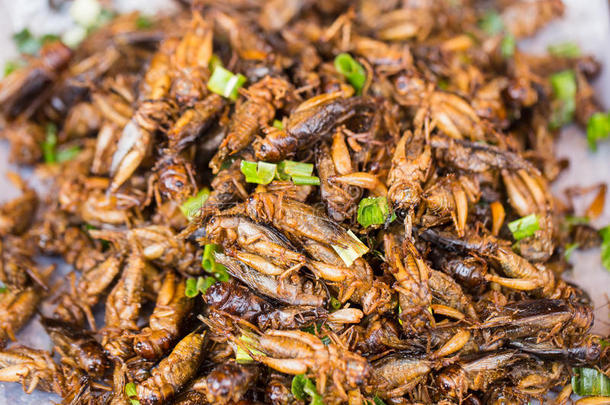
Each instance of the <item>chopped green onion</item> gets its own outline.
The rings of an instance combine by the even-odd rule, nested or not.
[[[5,77],[9,75],[20,68],[26,64],[21,60],[13,60],[11,61],[7,61],[4,66],[4,75]]]
[[[233,73],[221,66],[216,66],[213,71],[212,75],[208,81],[207,88],[211,91],[232,100],[236,100],[238,96],[238,91],[246,81],[246,77],[240,74],[235,75]]]
[[[219,66],[223,67],[222,61],[218,55],[216,54],[212,54],[208,64],[208,69],[209,67],[210,72],[214,72],[215,68]]]
[[[337,298],[333,297],[331,297],[330,302],[331,307],[335,310],[336,310],[340,309],[342,304],[341,303]]]
[[[304,401],[306,397],[304,390],[305,385],[309,379],[303,374],[301,374],[293,377],[291,385],[291,391],[294,397],[298,400]]]
[[[227,271],[225,266],[224,266],[220,264],[216,263],[215,266],[214,276],[217,281],[225,282],[230,280],[230,276]]]
[[[261,184],[265,185],[270,183],[273,179],[275,177],[277,168],[276,164],[269,163],[260,161],[258,162],[254,162],[242,160],[241,164],[240,169],[246,178],[246,182],[251,183]]]
[[[322,396],[318,393],[313,381],[303,374],[293,376],[291,387],[291,391],[295,398],[302,401],[306,400],[309,395],[311,399],[310,405],[323,405]]]
[[[552,75],[551,74],[550,80],[553,91],[556,98],[563,100],[569,99],[574,97],[577,90],[575,73],[571,70],[565,70]]]
[[[42,45],[41,41],[33,36],[30,31],[26,28],[25,28],[19,32],[15,33],[12,37],[19,52],[23,54],[33,55],[37,53],[40,49]]]
[[[56,154],[56,160],[58,163],[62,163],[73,159],[81,152],[81,148],[78,146],[74,146],[67,148],[58,150]]]
[[[590,222],[589,218],[587,217],[579,217],[570,215],[566,215],[563,219],[563,220],[560,224],[562,231],[566,232],[570,232],[573,226],[581,224],[586,224]]]
[[[124,391],[126,395],[129,397],[137,396],[137,392],[135,383],[131,382],[127,384],[126,383]]]
[[[299,162],[287,160],[284,160],[278,164],[278,172],[284,173],[290,176],[311,176],[313,172],[314,165],[310,163]]]
[[[204,251],[202,259],[202,267],[208,272],[212,272],[214,268],[215,260],[214,253],[220,250],[219,246],[215,244],[206,244],[204,247]]]
[[[581,224],[588,224],[591,220],[587,217],[579,217],[570,215],[566,215],[563,222],[569,226],[572,227],[570,226]]]
[[[601,255],[602,263],[605,268],[610,271],[610,225],[600,229],[599,233],[602,237],[601,251]]]
[[[439,79],[437,83],[438,88],[442,90],[447,90],[449,86],[449,81],[446,79]]]
[[[58,35],[54,34],[46,34],[41,37],[40,36],[40,41],[42,45],[43,45],[49,42],[55,42],[60,40],[60,38]]]
[[[320,185],[320,178],[311,175],[313,171],[313,164],[286,160],[276,164],[259,161],[260,162],[242,161],[240,166],[241,172],[246,176],[246,182],[267,185],[275,178],[282,180],[287,180],[292,179],[295,185]]]
[[[247,348],[246,349],[238,345],[234,346],[236,358],[236,362],[241,363],[249,363],[253,361],[253,359],[250,354],[251,353],[255,355],[264,355],[264,353],[254,347],[256,341],[252,338],[246,334],[242,334],[239,339]]]
[[[354,261],[363,255],[368,251],[368,247],[358,239],[358,237],[350,230],[346,231],[354,241],[346,248],[336,245],[331,245],[335,252],[340,256],[343,261],[348,267],[352,265]]]
[[[146,16],[142,15],[139,15],[136,21],[136,27],[139,29],[147,29],[152,27],[153,23],[151,19]]]
[[[295,185],[319,185],[321,180],[317,177],[312,175],[314,167],[312,163],[297,162],[288,160],[284,160],[277,165],[276,177],[282,180],[292,179]]]
[[[505,35],[500,44],[500,49],[501,53],[504,58],[508,58],[513,56],[516,46],[516,42],[515,37],[511,34],[509,33]]]
[[[558,128],[572,121],[572,119],[575,109],[575,98],[577,90],[576,78],[574,72],[571,70],[567,70],[554,74],[550,78],[550,80],[554,96],[553,109],[550,120],[551,128]]]
[[[341,53],[335,57],[334,62],[335,69],[347,79],[349,83],[353,86],[357,94],[360,94],[366,80],[366,71],[362,65],[353,59],[351,55],[347,53]]]
[[[205,271],[212,274],[218,281],[229,281],[229,276],[225,266],[215,261],[215,252],[221,251],[220,246],[213,244],[205,244],[204,251],[202,259],[202,266]]]
[[[49,123],[46,127],[46,134],[45,139],[42,144],[42,150],[44,159],[46,164],[55,163],[57,161],[55,148],[57,144],[57,128],[54,123]]]
[[[198,215],[202,207],[208,199],[210,192],[208,188],[203,188],[194,196],[187,199],[184,203],[180,205],[180,209],[184,216],[190,221]]]
[[[403,321],[401,320],[400,315],[402,313],[402,309],[400,305],[398,305],[398,321],[400,325],[403,325]]]
[[[535,214],[531,214],[511,222],[508,225],[509,230],[512,232],[514,239],[518,241],[529,236],[533,235],[536,231],[540,229],[539,220],[538,216]]]
[[[610,113],[596,112],[589,118],[586,131],[588,144],[591,150],[595,151],[597,148],[597,141],[610,137]]]
[[[237,346],[235,350],[235,354],[236,362],[240,364],[250,363],[254,361],[253,360],[246,350],[238,346]]]
[[[303,328],[301,330],[308,333],[315,335],[317,335],[317,334],[319,330],[319,325],[314,323],[314,324],[311,325]]]
[[[390,223],[396,217],[390,211],[386,197],[368,197],[362,199],[359,203],[357,215],[357,221],[365,228],[371,225],[380,225],[386,223],[389,219]]]
[[[292,176],[292,180],[295,185],[320,185],[320,181],[319,177],[315,176]]]
[[[494,10],[490,10],[485,13],[479,22],[479,27],[489,35],[493,36],[502,33],[504,30],[504,24],[502,19],[500,15]]]
[[[374,405],[386,405],[386,403],[380,398],[376,395],[375,396],[373,399],[373,401]]]
[[[8,290],[7,289],[6,285],[2,282],[0,280],[0,294],[4,293]]]
[[[595,369],[589,368],[574,368],[574,375],[571,380],[573,392],[581,396],[610,396],[610,380],[606,375]]]
[[[186,280],[185,293],[186,297],[191,298],[192,298],[198,295],[197,282],[198,281],[194,278],[189,278]]]
[[[216,278],[209,276],[204,277],[200,277],[197,279],[196,288],[202,295],[206,293],[207,289],[211,286],[216,282]]]
[[[574,250],[576,250],[579,246],[579,244],[577,243],[569,243],[565,245],[564,256],[565,260],[569,260]]]
[[[277,129],[282,130],[284,129],[284,125],[283,125],[282,121],[275,119],[277,120],[274,120],[272,125]]]
[[[140,405],[140,402],[132,397],[137,397],[137,394],[136,385],[132,382],[126,384],[124,390],[125,394],[129,399],[131,405]]]
[[[547,49],[550,54],[557,57],[574,58],[579,57],[581,53],[578,44],[571,42],[566,42],[562,43],[553,45],[549,45]]]

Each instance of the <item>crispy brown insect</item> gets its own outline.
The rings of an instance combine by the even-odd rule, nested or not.
[[[244,395],[249,388],[256,382],[260,371],[257,365],[242,365],[232,362],[227,362],[217,366],[205,377],[196,380],[192,383],[191,389],[205,394],[208,402],[221,404],[234,403],[238,402]]]
[[[51,338],[56,347],[56,350],[62,354],[62,361],[68,364],[79,367],[95,378],[103,376],[104,372],[110,365],[108,360],[103,353],[103,349],[99,343],[90,335],[84,331],[76,329],[77,327],[68,323],[48,318],[44,318],[42,322],[45,329]]]
[[[364,112],[372,107],[371,102],[361,98],[345,99],[335,94],[324,94],[308,100],[297,107],[289,117],[284,130],[273,130],[268,133],[265,138],[254,143],[255,152],[258,159],[270,161],[278,161],[284,158],[292,156],[298,151],[310,146],[321,137],[329,136],[335,127],[347,122],[355,115],[357,110]]]
[[[148,327],[143,329],[134,339],[134,351],[139,355],[147,359],[157,359],[166,353],[179,335],[184,319],[190,311],[194,302],[185,296],[185,284],[184,280],[176,276],[174,272],[169,272],[165,277],[157,298],[156,306],[150,318]]]
[[[171,352],[168,357],[164,358],[151,372],[151,377],[137,385],[137,392],[139,401],[145,405],[161,404],[173,397],[194,375],[202,359],[205,334],[198,332],[192,332],[180,341]]]

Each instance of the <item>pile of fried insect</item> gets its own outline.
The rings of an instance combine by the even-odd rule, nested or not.
[[[554,392],[558,403],[566,403],[573,392],[595,396],[586,403],[604,403],[609,358],[604,337],[591,334],[593,306],[586,292],[562,279],[568,247],[590,248],[602,243],[596,229],[575,219],[571,206],[550,194],[549,185],[566,166],[553,155],[554,141],[562,125],[604,116],[589,83],[600,71],[599,63],[564,46],[534,57],[514,45],[565,12],[560,0],[478,3],[468,0],[403,1],[203,0],[181,5],[176,15],[152,17],[146,25],[138,14],[116,16],[73,49],[52,38],[0,83],[1,136],[10,143],[12,163],[33,167],[48,191],[38,194],[16,173],[8,173],[23,195],[1,206],[0,380],[22,384],[24,391],[43,390],[60,395],[66,404],[525,404]],[[20,345],[18,332],[33,319],[42,324],[53,343],[44,349]],[[72,267],[67,277],[36,263],[39,256],[61,257]]]

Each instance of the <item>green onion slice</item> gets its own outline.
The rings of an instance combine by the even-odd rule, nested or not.
[[[129,397],[137,396],[137,392],[135,383],[131,382],[125,385],[125,394]]]
[[[342,304],[341,303],[337,298],[333,297],[331,297],[330,302],[331,307],[335,310],[336,310],[340,309]]]
[[[214,252],[220,251],[220,247],[215,244],[206,244],[204,247],[204,251],[202,259],[202,266],[204,270],[211,273],[214,269],[214,265],[216,264],[215,259]]]
[[[601,255],[602,263],[605,268],[610,271],[610,225],[601,229],[599,232],[602,237],[601,251]]]
[[[73,159],[81,152],[81,148],[78,146],[74,146],[58,150],[56,154],[56,160],[58,163],[62,163]]]
[[[376,395],[375,395],[373,399],[372,404],[369,400],[368,402],[367,400],[368,404],[375,405],[386,405],[386,403],[380,398]]]
[[[597,141],[610,137],[610,113],[597,112],[592,115],[589,119],[587,125],[586,131],[588,144],[591,150],[595,151],[597,148]]]
[[[213,73],[218,66],[223,66],[222,61],[218,55],[213,53],[209,61],[208,66],[209,70]]]
[[[136,27],[139,29],[147,29],[152,27],[153,25],[153,21],[148,17],[144,15],[139,15],[136,21]]]
[[[276,175],[277,166],[275,164],[264,162],[254,162],[242,160],[241,163],[240,169],[246,178],[246,182],[266,185],[270,183]]]
[[[572,121],[572,118],[576,107],[575,100],[577,89],[576,78],[574,72],[571,70],[567,70],[554,74],[550,78],[550,80],[553,91],[554,99],[552,105],[552,111],[550,119],[550,124],[551,128],[558,128]]]
[[[302,401],[306,400],[309,395],[311,399],[310,405],[314,405],[323,404],[321,395],[317,391],[317,390],[313,381],[303,374],[293,376],[291,387],[291,391],[295,398]]]
[[[317,176],[312,176],[314,165],[310,163],[299,162],[287,160],[284,160],[278,164],[276,177],[282,180],[287,180],[291,178],[295,185],[320,185],[320,180]]]
[[[199,277],[197,280],[196,288],[202,295],[206,293],[207,289],[211,286],[216,282],[216,278],[209,276],[204,277]]]
[[[33,55],[37,53],[41,47],[41,41],[35,38],[27,28],[26,28],[12,35],[12,37],[19,52],[23,54]]]
[[[218,64],[214,69],[212,75],[209,80],[207,86],[209,90],[222,96],[232,100],[236,100],[238,96],[238,91],[246,81],[246,77],[240,74],[236,75]]]
[[[366,72],[363,66],[352,58],[351,54],[346,53],[341,53],[335,57],[334,62],[335,69],[344,76],[345,76],[348,81],[354,88],[358,94],[361,93],[363,87],[366,80]]]
[[[509,33],[505,35],[500,44],[500,49],[501,53],[504,58],[512,57],[514,54],[516,46],[516,40],[514,36]]]
[[[533,235],[536,231],[540,229],[539,220],[538,216],[535,214],[531,214],[511,222],[508,225],[509,230],[512,232],[514,239],[518,241],[529,236]]]
[[[386,197],[368,197],[362,199],[359,203],[357,215],[357,222],[365,228],[372,225],[380,225],[385,223],[388,219],[392,220],[392,217]]]
[[[485,13],[479,22],[479,27],[489,35],[496,35],[502,33],[504,30],[504,24],[502,19],[500,15],[494,10],[490,10]]]
[[[335,251],[341,258],[348,267],[352,265],[354,261],[363,255],[368,251],[368,247],[362,242],[358,238],[351,230],[346,231],[354,241],[346,248],[336,245],[331,245]]]
[[[186,280],[185,293],[186,297],[191,298],[192,298],[198,295],[197,282],[198,281],[194,278],[189,278]]]
[[[574,375],[571,380],[573,392],[581,396],[610,396],[610,379],[604,374],[595,369],[589,368],[574,368]]]
[[[319,177],[315,176],[300,176],[294,175],[296,176],[292,176],[292,180],[295,185],[320,185],[320,181]]]
[[[578,44],[571,42],[564,42],[559,44],[549,45],[548,48],[548,52],[552,55],[557,57],[574,58],[579,57],[581,53]]]
[[[57,128],[54,123],[49,123],[46,127],[46,134],[45,139],[42,144],[42,150],[45,163],[49,164],[58,162],[57,161],[56,153],[55,149],[57,144]]]
[[[579,244],[577,243],[567,243],[564,250],[564,256],[565,260],[569,260],[574,250],[576,250],[579,246]]]
[[[255,349],[256,342],[253,338],[246,334],[242,334],[239,339],[243,343],[246,348],[244,348],[238,345],[234,346],[236,358],[237,363],[249,363],[253,361],[253,359],[250,355],[250,353],[257,355],[264,355],[264,353],[259,350]]]
[[[284,128],[283,122],[279,120],[275,119],[277,120],[274,120],[272,126],[276,128],[276,129],[283,130]]]
[[[210,194],[210,190],[207,188],[203,188],[194,196],[187,199],[184,203],[180,205],[180,209],[183,214],[189,221],[196,217],[207,200]]]
[[[311,176],[313,172],[314,165],[310,163],[299,162],[287,160],[284,160],[278,164],[278,173],[284,173],[289,176]]]
[[[21,60],[10,60],[12,61],[7,61],[4,66],[4,77],[8,76],[9,75],[20,68],[24,66],[25,64],[26,63]]]
[[[220,252],[221,250],[220,246],[213,244],[208,244],[204,246],[204,251],[202,259],[202,266],[205,271],[213,275],[216,280],[221,281],[228,281],[230,278],[228,273],[226,267],[219,263],[215,262],[215,252]]]
[[[565,70],[551,75],[550,80],[553,91],[556,98],[562,100],[573,99],[576,94],[577,89],[575,73],[571,70]]]

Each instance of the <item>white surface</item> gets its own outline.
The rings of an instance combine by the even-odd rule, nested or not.
[[[610,41],[610,21],[607,0],[564,0],[567,10],[564,19],[551,24],[533,40],[529,40],[521,46],[527,49],[540,52],[545,50],[547,45],[569,40],[578,42],[584,51],[594,54],[606,67],[595,85],[606,109],[610,108],[610,51],[607,46]],[[578,128],[572,126],[563,131],[557,145],[557,155],[570,158],[570,169],[563,173],[553,187],[555,194],[562,195],[566,187],[577,185],[584,186],[610,181],[610,142],[601,143],[596,153],[589,152],[584,135]],[[15,50],[9,34],[28,26],[31,31],[39,34],[56,32],[69,28],[70,20],[64,16],[48,12],[46,8],[47,0],[0,0],[0,36],[3,40],[0,49],[0,67],[7,60],[15,56]],[[610,331],[607,298],[610,293],[610,272],[605,271],[601,265],[599,249],[586,252],[574,252],[571,259],[575,270],[565,277],[574,280],[590,294],[595,303],[596,322],[595,331],[607,335]],[[25,395],[18,384],[0,384],[0,405],[50,404],[58,401],[58,397],[36,392],[31,395]],[[20,334],[20,342],[39,348],[50,348],[49,340],[37,321],[29,324]],[[9,168],[7,144],[0,143],[0,202],[18,195],[6,181],[2,175]],[[158,7],[168,4],[166,0],[122,0],[117,2],[123,11],[132,10],[138,6],[148,14]],[[593,224],[600,226],[610,224],[610,194],[603,215]],[[578,208],[577,214],[584,213],[584,205]]]

